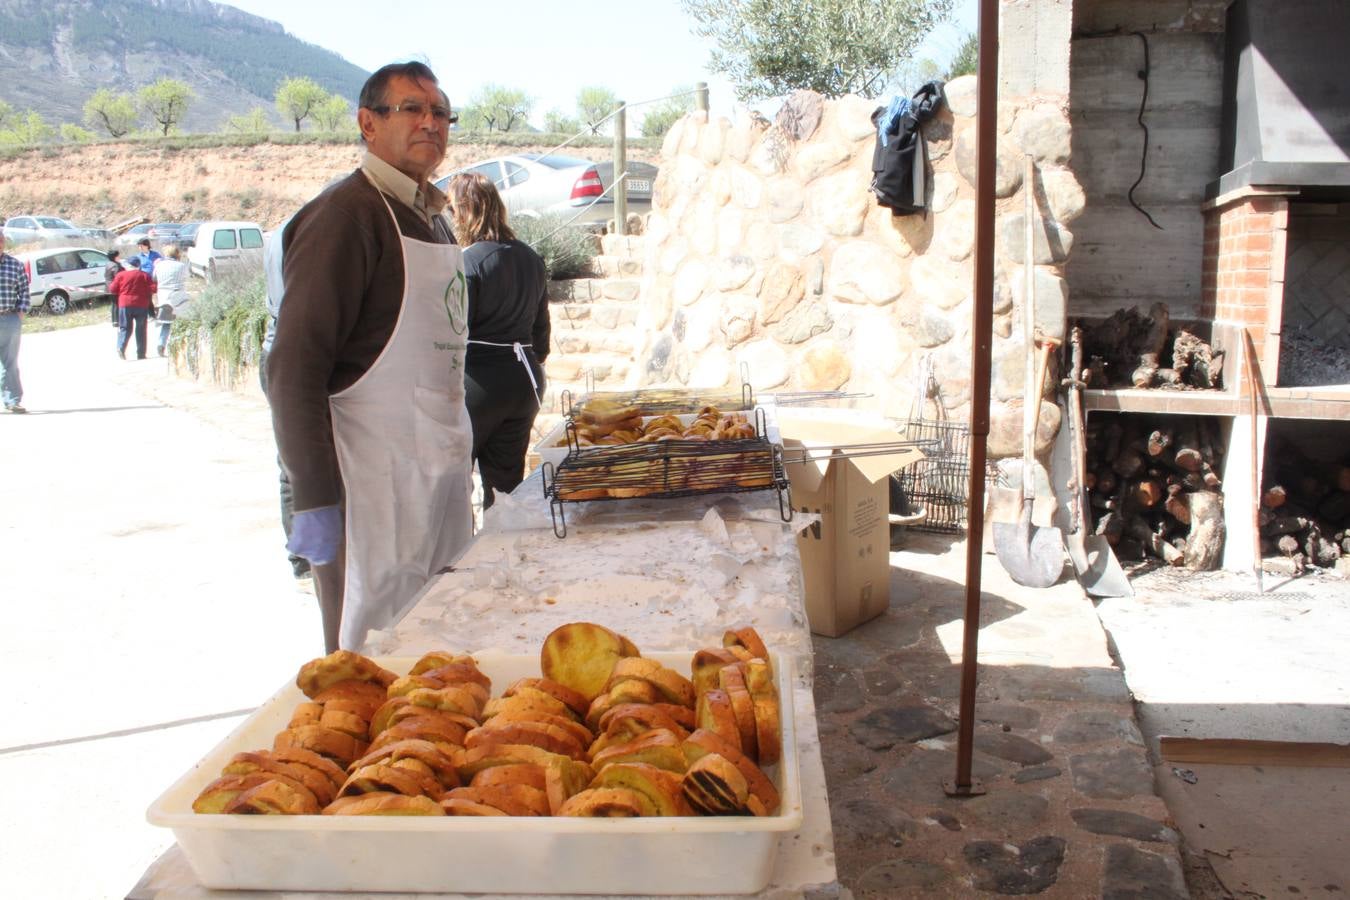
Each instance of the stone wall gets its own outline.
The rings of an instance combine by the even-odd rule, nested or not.
[[[875,203],[869,189],[875,130],[870,117],[878,102],[850,96],[829,102],[804,91],[792,96],[774,123],[748,116],[734,123],[693,112],[674,126],[665,141],[650,219],[638,327],[643,339],[629,385],[723,386],[736,383],[743,364],[756,391],[843,390],[873,394],[861,404],[901,419],[911,414],[920,362],[930,356],[947,415],[968,419],[975,198],[975,78],[970,75],[947,84],[947,104],[924,128],[931,173],[928,215],[895,216]],[[996,193],[998,206],[993,367],[991,454],[1019,454],[1025,355],[1020,323],[1025,238],[1023,159],[1029,154],[1036,161],[1035,280],[1036,295],[1063,309],[1067,289],[1061,273],[1073,241],[1066,226],[1083,210],[1084,196],[1068,166],[1071,135],[1063,97],[1042,95],[1000,105]],[[1053,402],[1042,413],[1047,436],[1058,423]]]

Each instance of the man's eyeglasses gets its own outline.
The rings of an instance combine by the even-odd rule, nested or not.
[[[403,113],[420,122],[429,112],[436,124],[441,125],[452,125],[457,123],[459,117],[448,106],[434,105],[429,107],[421,102],[413,101],[407,101],[399,104],[375,106],[371,108],[374,112],[384,115],[392,112]]]

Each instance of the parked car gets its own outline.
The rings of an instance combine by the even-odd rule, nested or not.
[[[182,227],[181,223],[155,223],[150,226],[148,235],[152,242],[152,247],[157,248],[169,243],[174,243]]]
[[[166,244],[174,242],[182,226],[177,223],[142,223],[131,228],[119,235],[116,241],[116,247],[123,253],[135,253],[140,240],[149,238],[152,249],[158,250]]]
[[[86,238],[84,231],[66,220],[57,217],[45,216],[18,216],[7,219],[4,226],[5,242],[10,245],[37,243],[47,245],[83,242]]]
[[[190,273],[206,278],[209,282],[222,273],[234,271],[261,270],[264,244],[263,231],[258,223],[243,221],[208,221],[200,224],[193,245],[186,253]]]
[[[185,251],[195,245],[196,236],[201,223],[194,223],[183,224],[174,240],[181,250]]]
[[[141,239],[150,237],[150,230],[153,226],[149,223],[142,223],[123,232],[116,238],[115,247],[124,255],[137,252],[138,243]]]
[[[61,247],[20,253],[15,256],[23,265],[30,281],[30,303],[33,308],[45,307],[50,314],[59,315],[66,313],[74,302],[98,298],[107,294],[104,272],[111,259],[103,252],[89,247]]]
[[[82,230],[89,240],[96,243],[102,247],[112,248],[116,244],[117,235],[110,229],[99,226],[89,226],[81,225],[77,226]]]
[[[556,154],[520,154],[491,159],[453,171],[435,182],[443,191],[451,176],[464,172],[484,175],[498,187],[510,215],[529,216],[560,214],[569,218],[576,216],[576,224],[593,227],[602,225],[614,215],[613,193],[610,189],[614,178],[613,162],[596,163],[586,159]],[[652,186],[658,172],[658,167],[645,163],[631,161],[628,165],[627,198],[629,211],[644,214],[650,211]]]

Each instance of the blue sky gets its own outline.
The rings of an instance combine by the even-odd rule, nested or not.
[[[436,71],[454,106],[463,105],[477,88],[490,81],[523,89],[535,100],[531,121],[540,125],[544,112],[556,107],[571,116],[578,88],[594,85],[607,87],[631,104],[669,94],[678,86],[707,80],[713,113],[730,115],[735,102],[730,84],[706,69],[710,44],[692,33],[689,20],[677,0],[574,0],[566,4],[534,0],[505,3],[432,0],[397,0],[380,5],[352,0],[229,0],[226,4],[278,22],[292,35],[335,52],[368,71],[394,60],[422,58]],[[955,25],[944,26],[919,53],[945,63],[957,49],[963,35],[976,29],[976,0],[959,0]]]

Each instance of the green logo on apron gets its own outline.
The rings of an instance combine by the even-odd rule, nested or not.
[[[467,332],[467,294],[465,277],[462,271],[457,271],[454,277],[447,286],[444,297],[444,302],[452,331],[459,336]]]

